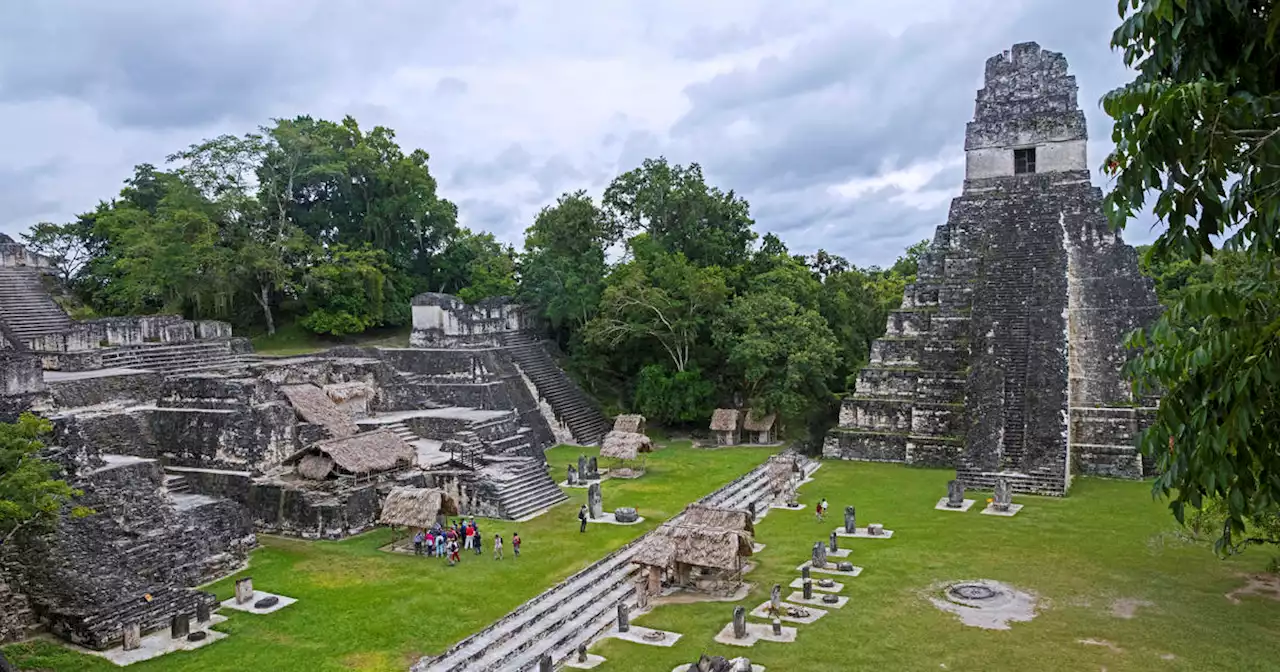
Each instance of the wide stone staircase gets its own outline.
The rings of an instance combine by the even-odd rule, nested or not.
[[[41,336],[67,331],[72,325],[71,319],[47,292],[43,284],[41,271],[31,268],[2,267],[0,271],[0,318],[20,342]]]
[[[642,536],[534,598],[482,631],[460,642],[438,657],[422,659],[411,668],[412,672],[500,672],[535,670],[542,655],[548,655],[555,664],[568,660],[579,644],[588,644],[607,631],[615,622],[617,605],[625,602],[634,607],[639,568],[630,561],[646,538]],[[744,509],[754,502],[758,511],[767,511],[766,505],[772,500],[768,462],[700,500],[708,504]],[[818,467],[816,462],[800,458],[806,476]]]
[[[488,456],[486,470],[499,472],[493,475],[492,482],[496,489],[500,507],[507,519],[516,520],[568,500],[568,498],[549,475],[545,461],[536,458],[524,457],[504,457]]]
[[[217,339],[173,344],[139,345],[116,348],[102,353],[103,368],[123,368],[146,369],[170,373],[188,373],[241,368],[247,365],[242,355],[233,350],[230,340]]]
[[[575,440],[582,445],[598,444],[611,428],[603,414],[587,395],[564,373],[534,336],[526,332],[509,332],[500,335],[501,341],[523,373],[532,381],[538,392],[551,406],[557,418],[567,425]]]

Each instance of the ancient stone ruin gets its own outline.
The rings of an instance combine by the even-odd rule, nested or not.
[[[424,294],[414,299],[414,348],[338,348],[309,357],[256,357],[246,339],[234,338],[227,323],[157,316],[74,321],[63,312],[49,291],[48,262],[6,238],[0,241],[0,412],[7,421],[28,410],[50,419],[55,427],[48,452],[95,513],[85,518],[64,517],[52,533],[7,545],[0,554],[0,641],[24,636],[37,625],[81,645],[102,650],[172,626],[176,633],[217,606],[212,594],[190,588],[241,569],[258,531],[335,539],[375,526],[383,501],[396,488],[432,488],[464,514],[521,519],[567,499],[547,475],[543,450],[558,442],[595,443],[606,433],[607,422],[527,331],[521,308],[494,300],[472,307],[446,295]]]
[[[838,429],[827,435],[825,457],[954,467],[967,486],[986,489],[1003,476],[1015,491],[1059,495],[1066,492],[1073,472],[1139,478],[1145,473],[1134,439],[1149,417],[1148,400],[1134,399],[1121,370],[1127,355],[1122,344],[1125,333],[1150,322],[1160,311],[1149,280],[1139,274],[1135,252],[1110,230],[1101,209],[1101,191],[1090,184],[1085,117],[1077,102],[1077,87],[1064,56],[1025,42],[987,60],[985,86],[978,92],[975,116],[966,131],[966,176],[964,187],[919,265],[917,281],[906,289],[901,309],[890,314],[886,336],[874,342],[870,364],[858,376],[855,393],[844,400]]]

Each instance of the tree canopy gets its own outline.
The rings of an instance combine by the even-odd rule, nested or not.
[[[38,454],[45,446],[39,439],[53,429],[49,421],[30,414],[23,414],[16,423],[0,423],[0,546],[26,531],[38,531],[51,525],[67,503],[73,498],[83,494],[57,478],[59,466]],[[72,511],[73,515],[83,516],[91,512],[81,507],[75,507]]]
[[[1118,4],[1122,22],[1111,41],[1137,73],[1134,81],[1106,95],[1103,108],[1115,121],[1113,136],[1116,147],[1103,168],[1116,182],[1105,200],[1113,224],[1120,227],[1148,205],[1165,227],[1147,254],[1147,267],[1158,271],[1157,287],[1164,295],[1168,311],[1148,330],[1130,338],[1139,353],[1130,366],[1139,392],[1162,395],[1154,424],[1142,437],[1142,450],[1155,459],[1160,473],[1154,487],[1157,494],[1169,497],[1173,514],[1183,522],[1187,505],[1200,508],[1212,500],[1226,504],[1226,523],[1217,548],[1229,551],[1246,533],[1250,519],[1275,513],[1280,502],[1280,427],[1276,395],[1280,385],[1280,288],[1274,263],[1280,242],[1280,45],[1276,42],[1280,13],[1272,0],[1124,0]]]

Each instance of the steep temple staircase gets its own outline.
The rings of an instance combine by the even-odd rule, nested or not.
[[[20,267],[0,267],[0,318],[18,341],[24,341],[42,336],[64,332],[72,327],[71,319],[52,298],[43,286],[42,272],[34,268]]]
[[[540,396],[548,402],[558,419],[567,425],[575,440],[582,445],[599,444],[610,428],[609,423],[590,398],[560,369],[537,339],[527,332],[509,332],[501,335],[501,341],[523,373],[532,381]]]

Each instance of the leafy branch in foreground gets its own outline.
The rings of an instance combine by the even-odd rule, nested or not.
[[[0,545],[6,544],[21,533],[45,529],[54,522],[65,504],[70,500],[84,494],[56,477],[59,465],[40,456],[38,452],[45,447],[40,438],[52,430],[52,424],[47,420],[25,412],[16,423],[0,423]],[[71,514],[79,517],[93,513],[84,507],[74,507]]]

